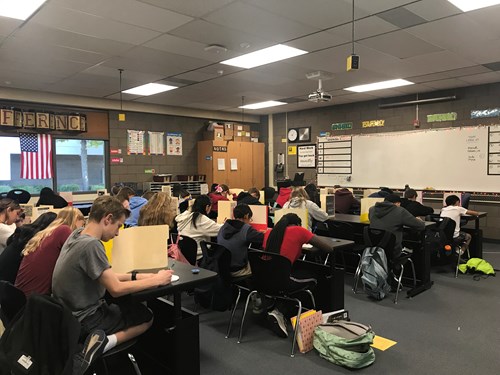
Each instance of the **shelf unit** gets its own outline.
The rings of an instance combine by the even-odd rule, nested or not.
[[[204,181],[173,181],[169,182],[143,182],[143,191],[148,191],[149,190],[155,192],[161,191],[162,186],[173,186],[177,184],[181,185],[181,187],[189,192],[193,196],[201,195],[201,185],[207,183]]]

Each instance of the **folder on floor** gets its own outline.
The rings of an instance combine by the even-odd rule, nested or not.
[[[322,312],[320,311],[310,310],[305,312],[300,315],[300,321],[299,330],[297,333],[297,342],[299,349],[300,353],[305,353],[313,349],[313,345],[314,333],[315,328],[322,323]],[[297,317],[292,317],[291,320],[292,326],[295,328]]]

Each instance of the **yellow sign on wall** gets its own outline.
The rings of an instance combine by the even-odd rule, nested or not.
[[[297,153],[297,146],[288,146],[288,155],[296,155]]]
[[[374,127],[383,127],[385,123],[385,120],[371,120],[369,121],[364,121],[362,122],[362,126],[363,128]]]

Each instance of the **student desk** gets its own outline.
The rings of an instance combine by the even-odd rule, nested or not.
[[[154,373],[164,373],[168,369],[167,373],[196,375],[200,375],[199,324],[199,318],[197,314],[181,307],[181,292],[209,283],[217,277],[217,273],[202,268],[198,274],[194,274],[190,271],[196,267],[169,259],[169,265],[181,279],[168,285],[158,287],[131,294],[126,297],[136,302],[147,302],[148,307],[154,312],[154,322],[152,327],[139,338],[140,342],[136,346],[139,351],[138,355],[142,360],[137,360],[141,365],[145,362],[155,369]],[[173,303],[160,297],[173,294]],[[152,269],[150,270],[137,270],[141,272],[156,272],[161,269]]]
[[[344,269],[335,266],[335,262],[332,258],[330,264],[330,269],[328,277],[329,283],[329,293],[322,306],[317,306],[317,309],[321,309],[325,312],[335,311],[344,309]],[[318,236],[320,238],[324,241],[331,243],[331,248],[325,252],[333,254],[337,250],[341,250],[354,246],[354,241],[342,239],[335,239],[330,237]],[[303,253],[306,254],[323,251],[315,247],[303,248]],[[300,263],[296,262],[297,266],[300,266]],[[320,263],[319,266],[323,266]]]
[[[479,216],[465,215],[461,217],[466,220],[467,224],[474,219],[474,224],[473,228],[463,227],[461,225],[461,230],[470,234],[471,234],[470,252],[472,257],[483,258],[483,236],[482,231],[480,228],[480,219],[487,216],[487,212],[478,212]],[[434,216],[440,216],[441,209],[434,209]]]
[[[430,289],[433,283],[430,276],[431,268],[431,258],[430,251],[425,246],[425,230],[423,230],[418,232],[418,241],[415,241],[403,239],[403,246],[406,243],[416,244],[418,247],[413,246],[414,250],[412,257],[415,268],[417,280],[417,286],[407,292],[407,297],[412,297],[428,289]],[[360,215],[341,214],[337,214],[328,218],[330,220],[344,222],[352,224],[358,237],[362,238],[363,234],[364,226],[369,225],[369,223],[360,221]],[[436,223],[425,221],[425,229],[427,229],[437,224]]]

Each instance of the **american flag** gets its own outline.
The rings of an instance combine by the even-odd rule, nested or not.
[[[20,133],[21,163],[21,178],[26,179],[47,179],[52,178],[52,148],[51,135],[47,134],[38,134]]]

